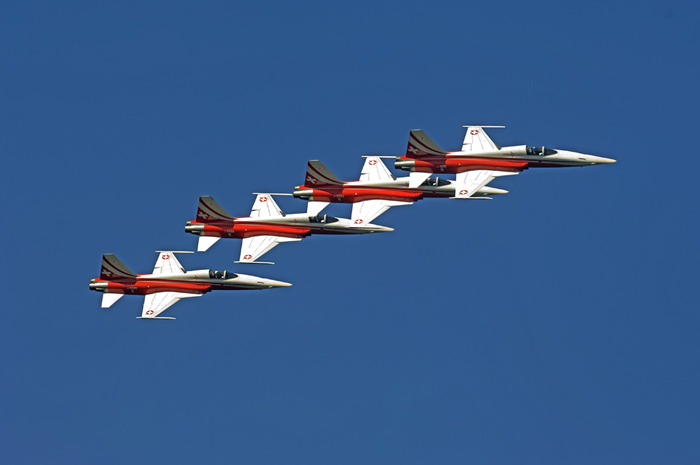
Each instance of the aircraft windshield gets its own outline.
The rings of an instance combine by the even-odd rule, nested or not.
[[[436,177],[434,178],[430,177],[420,185],[429,186],[442,186],[450,184],[450,182],[446,180]]]
[[[221,271],[209,270],[209,275],[210,279],[230,279],[235,278],[238,276],[236,274],[231,272],[225,271]]]
[[[324,216],[319,216],[309,217],[309,221],[312,223],[327,223],[325,224],[332,223],[340,221],[337,218],[326,215],[322,215]]]
[[[537,155],[541,156],[546,155],[552,155],[557,153],[557,151],[553,149],[543,146],[539,147],[535,146],[527,146],[526,151],[528,156],[529,155]]]

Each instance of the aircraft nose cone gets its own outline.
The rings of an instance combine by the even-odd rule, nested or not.
[[[289,287],[293,285],[290,283],[279,281],[271,281],[269,284],[271,289],[272,288],[283,287]]]
[[[596,157],[596,158],[595,162],[601,164],[607,164],[616,163],[616,160],[614,159],[602,157]]]

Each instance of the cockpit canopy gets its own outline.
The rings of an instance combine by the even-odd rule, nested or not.
[[[436,177],[430,177],[420,185],[427,186],[436,186],[436,187],[440,186],[449,185],[450,181]]]
[[[210,279],[232,279],[237,277],[238,275],[234,273],[226,271],[221,271],[209,270],[209,275]]]
[[[333,217],[326,215],[322,215],[324,216],[317,216],[309,217],[309,222],[314,223],[325,223],[325,224],[337,222],[339,221],[338,218]]]
[[[541,156],[546,155],[552,155],[557,153],[557,151],[553,149],[543,146],[539,147],[535,146],[527,146],[526,149],[527,155],[537,155]]]

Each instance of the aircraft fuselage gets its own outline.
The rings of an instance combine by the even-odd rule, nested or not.
[[[541,168],[587,166],[591,165],[613,163],[612,159],[574,152],[561,150],[551,150],[552,154],[529,154],[528,146],[520,146],[504,147],[497,151],[473,153],[457,151],[448,153],[444,155],[432,155],[412,157],[407,156],[397,157],[395,163],[395,168],[415,172],[459,173],[467,171],[480,170],[487,170],[509,172],[520,172],[530,168]]]
[[[305,185],[296,187],[294,191],[294,197],[306,200],[336,203],[353,203],[371,200],[379,200],[413,202],[425,198],[447,198],[454,197],[455,193],[454,181],[435,178],[430,178],[420,186],[416,188],[409,188],[409,178],[405,177],[381,183],[360,181],[349,181],[340,186],[324,186],[318,187]],[[492,188],[485,188],[481,195],[505,193],[503,190]]]
[[[173,292],[193,294],[203,294],[215,290],[245,290],[264,289],[289,286],[288,283],[247,275],[224,272],[212,272],[224,276],[224,278],[211,278],[212,270],[195,270],[176,275],[139,275],[133,278],[120,278],[111,280],[97,279],[91,279],[90,289],[101,292],[134,295],[146,295],[161,292]]]
[[[196,221],[189,221],[185,228],[186,232],[202,236],[212,236],[226,238],[245,238],[265,235],[292,238],[303,238],[313,234],[334,235],[361,234],[393,231],[393,229],[371,224],[359,226],[355,225],[348,219],[331,217],[327,215],[313,217],[306,214],[292,214],[277,218],[265,218],[237,217],[232,221],[215,221],[204,223]]]

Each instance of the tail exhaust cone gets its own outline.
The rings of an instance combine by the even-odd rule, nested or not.
[[[94,290],[100,292],[105,292],[107,291],[108,283],[106,282],[96,282],[93,279],[89,285],[90,290]]]
[[[295,188],[293,195],[295,198],[299,198],[305,200],[313,200],[313,190],[311,189],[299,189]]]
[[[191,224],[191,222],[188,222],[185,228],[185,232],[197,235],[201,234],[204,230],[204,225],[198,224]]]
[[[415,160],[412,160],[402,159],[398,156],[395,161],[395,168],[403,170],[412,171],[415,169]]]

